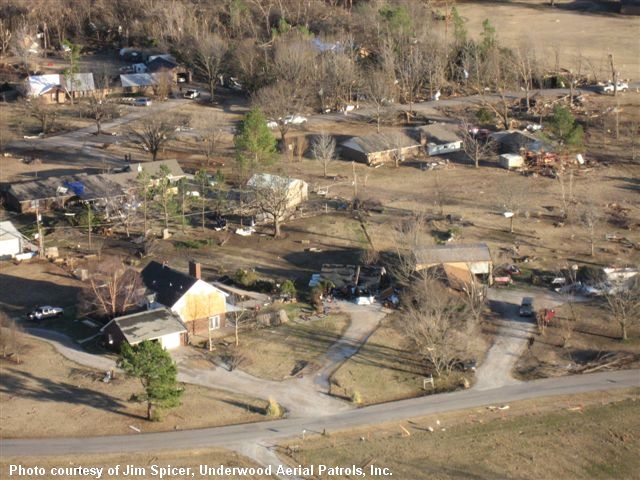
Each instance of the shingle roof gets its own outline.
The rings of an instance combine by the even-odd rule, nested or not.
[[[396,132],[392,133],[383,133],[375,134],[359,137],[354,137],[340,144],[345,147],[368,154],[375,153],[392,151],[397,149],[398,147],[403,148],[417,146],[421,145],[415,139],[403,132]]]
[[[156,298],[157,302],[170,308],[199,280],[194,277],[181,272],[153,260],[143,269],[141,273],[144,284],[151,290],[157,293]]]
[[[165,308],[159,308],[119,317],[112,320],[122,332],[125,338],[129,344],[134,345],[146,340],[154,340],[167,335],[186,332],[187,330],[178,317]]]
[[[486,244],[480,243],[476,244],[442,245],[433,246],[414,248],[414,256],[418,265],[430,265],[448,263],[454,263],[477,262],[491,261],[490,250]]]
[[[9,187],[8,192],[20,202],[32,200],[39,200],[53,198],[59,196],[67,196],[77,193],[77,196],[84,200],[91,201],[97,199],[118,196],[124,194],[122,185],[116,182],[107,174],[90,175],[84,174],[53,177],[40,180],[18,183],[14,183]],[[70,185],[82,185],[82,192],[73,192]]]

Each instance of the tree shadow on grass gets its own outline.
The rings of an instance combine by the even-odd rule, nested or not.
[[[0,392],[13,396],[32,399],[42,402],[66,403],[76,405],[83,405],[119,414],[127,417],[139,419],[146,417],[125,412],[126,405],[114,396],[64,382],[59,383],[46,378],[36,376],[32,374],[10,368],[3,373],[0,388]]]

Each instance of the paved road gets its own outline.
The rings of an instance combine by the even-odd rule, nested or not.
[[[126,452],[150,452],[164,450],[181,450],[212,447],[226,447],[237,443],[248,444],[300,437],[304,429],[309,434],[336,431],[439,413],[490,405],[499,405],[521,400],[640,386],[640,370],[625,370],[539,380],[487,390],[467,390],[373,406],[339,413],[327,417],[307,419],[299,418],[215,428],[119,436],[6,440],[0,441],[0,450],[4,457],[23,456],[102,454]]]

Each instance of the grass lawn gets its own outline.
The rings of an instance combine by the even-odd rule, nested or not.
[[[388,317],[372,335],[358,353],[349,359],[331,376],[330,393],[336,396],[351,398],[354,392],[358,393],[362,404],[366,405],[413,397],[455,389],[462,380],[462,373],[454,372],[447,377],[435,378],[435,389],[427,385],[428,391],[423,390],[423,380],[428,372],[420,358],[408,351],[404,335],[391,323],[395,320]]]
[[[322,359],[324,354],[331,345],[339,340],[349,323],[349,317],[344,314],[332,314],[320,319],[305,321],[293,321],[277,327],[262,328],[240,334],[240,340],[239,353],[245,358],[239,368],[256,377],[274,380],[283,380],[296,373],[300,369],[306,367],[305,372],[320,366],[316,362]],[[234,336],[226,339],[229,343],[234,344]]]
[[[629,391],[604,392],[513,403],[508,410],[491,410],[485,407],[377,427],[308,438],[303,443],[281,444],[281,451],[288,452],[290,465],[356,466],[364,469],[369,478],[381,478],[370,474],[370,465],[389,469],[395,478],[420,480],[486,479],[504,478],[541,480],[565,478],[575,480],[635,478],[640,467],[640,405],[637,388]],[[314,478],[354,478],[344,475],[330,476],[320,475]]]

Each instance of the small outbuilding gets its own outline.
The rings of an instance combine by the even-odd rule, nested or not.
[[[22,252],[22,243],[23,239],[22,235],[10,221],[2,221],[0,224],[0,258],[13,258]]]
[[[266,173],[259,173],[253,175],[247,183],[247,187],[253,189],[266,190],[281,191],[286,194],[287,206],[288,210],[293,209],[304,202],[308,200],[308,184],[302,180],[293,178],[279,176]],[[279,196],[279,192],[275,193]]]
[[[456,132],[455,126],[443,123],[434,123],[417,128],[421,141],[425,148],[427,153],[431,156],[460,151],[462,148],[462,140]]]
[[[518,154],[506,153],[499,156],[499,163],[501,167],[506,169],[519,168],[524,166],[524,158]]]
[[[158,341],[164,349],[171,350],[187,344],[187,329],[177,316],[164,307],[114,318],[101,329],[106,342],[109,347],[119,351],[122,343],[126,342],[133,346],[145,341]]]
[[[481,279],[490,284],[492,278],[493,264],[489,248],[486,244],[480,243],[475,244],[439,245],[419,247],[414,250],[415,271],[422,271],[427,270],[433,267],[441,267],[459,279],[463,279],[467,277],[466,271],[470,273],[473,277]]]

